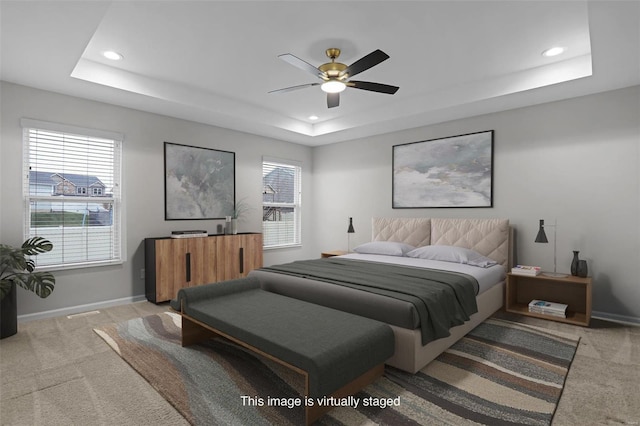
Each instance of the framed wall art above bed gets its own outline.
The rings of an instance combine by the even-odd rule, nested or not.
[[[235,203],[235,153],[226,151],[177,144],[165,142],[164,146],[165,168],[165,220],[222,219],[233,214]]]
[[[448,208],[493,207],[492,193],[493,183],[493,130],[398,145],[393,146],[392,208]]]

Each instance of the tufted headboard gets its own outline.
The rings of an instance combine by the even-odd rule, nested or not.
[[[508,219],[468,219],[446,218],[372,218],[372,241],[386,241],[403,242],[416,247],[428,245],[446,245],[463,247],[475,250],[479,253],[496,261],[508,269],[513,262],[512,243],[512,234]]]

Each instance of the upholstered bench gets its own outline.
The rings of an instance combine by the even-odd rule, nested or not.
[[[187,346],[212,337],[223,336],[255,352],[268,357],[304,375],[306,384],[305,397],[317,398],[327,396],[342,398],[355,393],[383,374],[385,361],[394,354],[394,334],[389,326],[377,321],[262,290],[256,278],[249,277],[241,279],[182,289],[178,292],[177,298],[171,301],[171,307],[182,313],[182,345]],[[310,424],[332,408],[315,405],[305,408],[306,422]]]

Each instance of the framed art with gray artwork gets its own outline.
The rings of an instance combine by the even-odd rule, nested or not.
[[[392,208],[448,208],[493,207],[492,193],[493,183],[493,130],[397,145],[393,146]]]
[[[164,142],[165,170],[165,220],[223,219],[227,216],[232,216],[235,204],[235,153],[226,151]]]

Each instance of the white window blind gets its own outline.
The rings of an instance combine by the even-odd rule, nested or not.
[[[295,162],[287,160],[279,160],[263,158],[263,245],[265,249],[301,245],[301,165]]]
[[[25,200],[25,238],[36,236],[44,237],[53,243],[53,250],[32,258],[37,267],[66,268],[117,263],[122,263],[121,189],[121,148],[122,138],[120,134],[23,119],[23,192]]]

